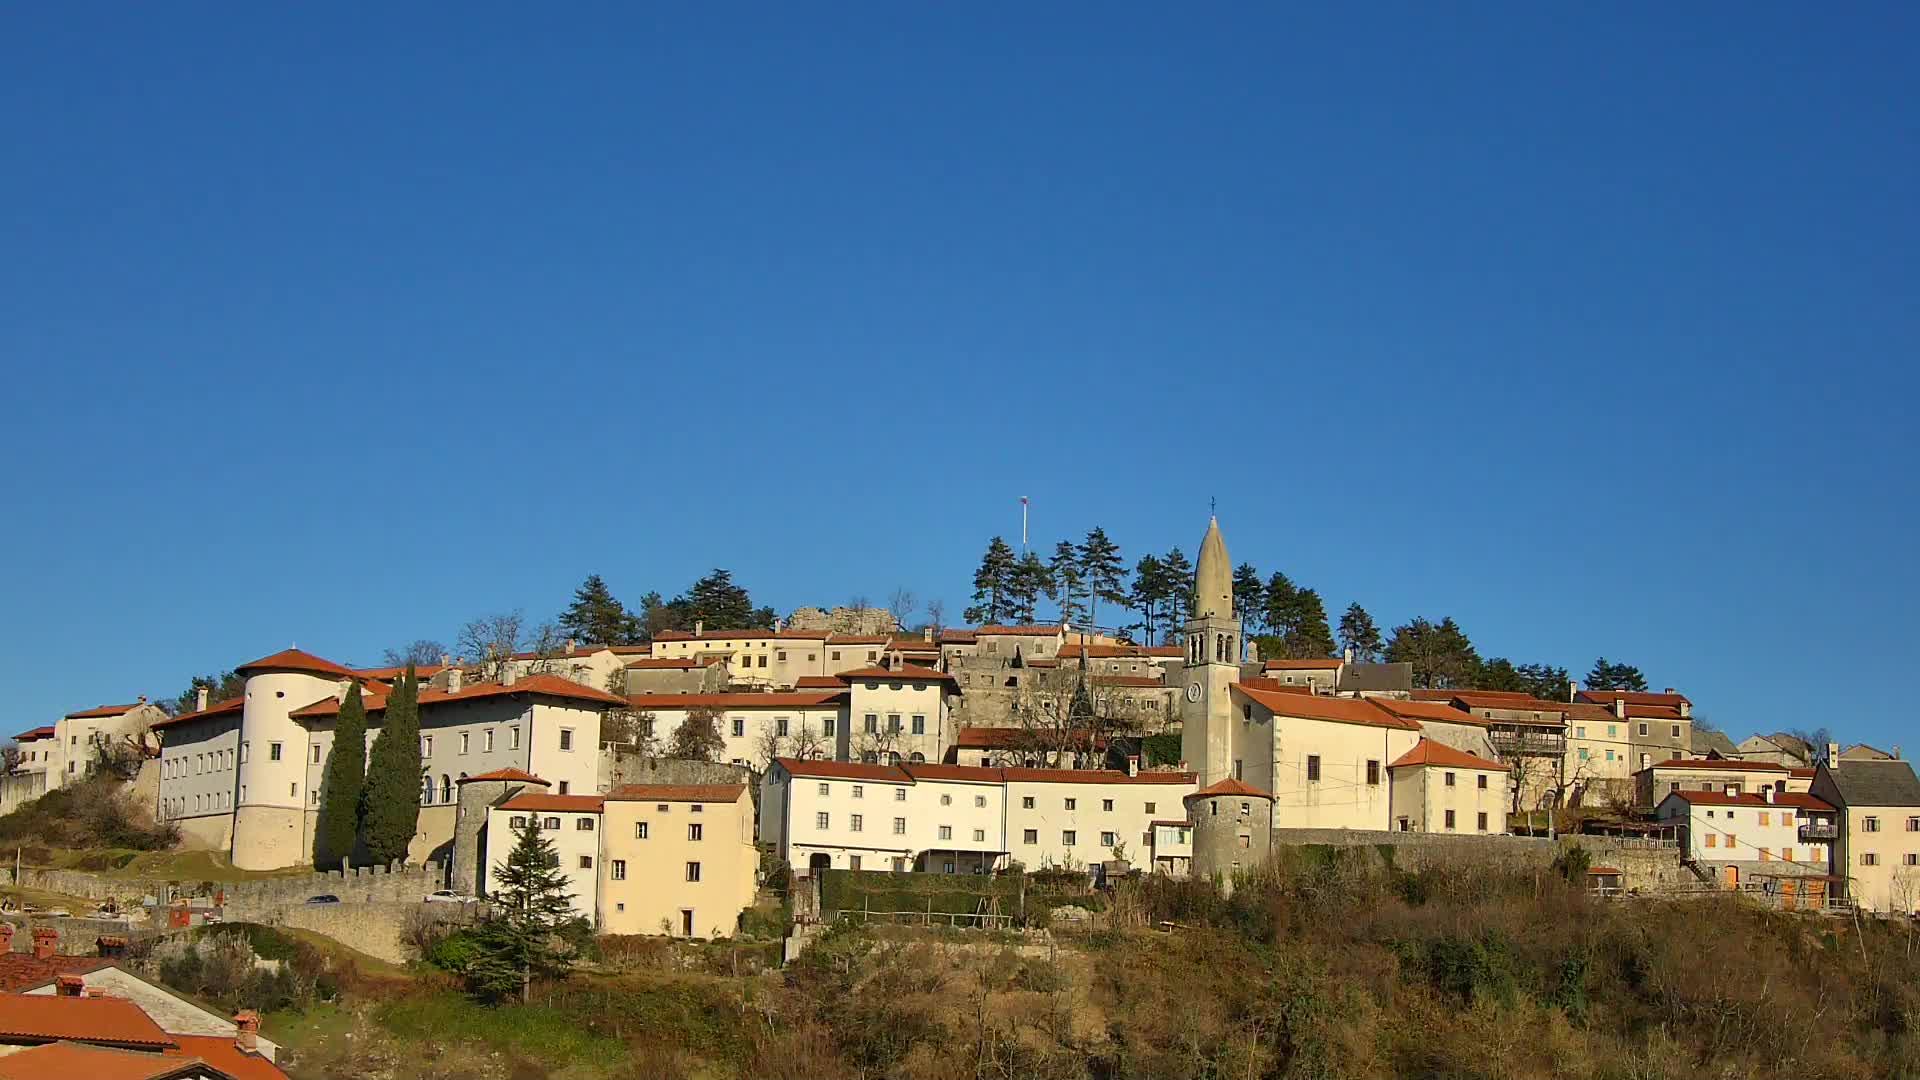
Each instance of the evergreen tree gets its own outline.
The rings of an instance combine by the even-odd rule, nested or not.
[[[697,624],[704,624],[706,630],[771,629],[775,620],[774,612],[768,607],[755,608],[746,589],[734,583],[730,571],[717,568],[695,582],[687,592],[670,602],[677,610],[674,617],[680,629],[690,629]]]
[[[1243,626],[1244,633],[1249,636],[1258,635],[1266,625],[1266,587],[1262,581],[1256,568],[1250,563],[1242,563],[1233,571],[1232,586],[1235,611]]]
[[[1009,614],[1013,622],[1023,625],[1034,623],[1040,596],[1048,591],[1051,579],[1048,567],[1030,550],[1017,562],[1011,580],[1009,594]]]
[[[965,620],[978,625],[998,625],[1008,621],[1009,600],[1018,559],[1011,548],[1000,536],[994,536],[990,541],[981,563],[974,576],[973,604],[962,613]]]
[[[1343,648],[1352,650],[1356,661],[1369,663],[1378,661],[1384,647],[1379,629],[1370,615],[1361,605],[1356,602],[1350,604],[1340,623],[1339,634]]]
[[[1057,603],[1060,622],[1078,625],[1086,621],[1085,587],[1078,550],[1071,541],[1060,540],[1048,564],[1049,596]]]
[[[565,931],[577,929],[566,878],[553,843],[538,827],[539,817],[529,816],[526,824],[515,830],[515,844],[505,860],[494,865],[490,876],[495,885],[488,898],[493,910],[474,935],[475,954],[465,972],[472,991],[489,1001],[499,1001],[517,993],[523,1004],[528,1000],[533,978],[563,978],[573,966],[574,952],[560,938]]]
[[[1437,625],[1424,618],[1416,618],[1394,630],[1385,650],[1386,661],[1411,663],[1414,685],[1425,688],[1455,689],[1468,687],[1479,670],[1480,660],[1469,639],[1449,616]]]
[[[1529,686],[1509,659],[1502,657],[1496,657],[1483,662],[1478,673],[1473,680],[1473,688],[1490,691],[1521,693],[1529,693]]]
[[[1316,590],[1305,588],[1296,590],[1291,607],[1293,615],[1292,624],[1284,639],[1288,656],[1294,658],[1316,658],[1332,656],[1334,649],[1334,640],[1323,603]]]
[[[360,682],[355,681],[350,686],[338,712],[332,747],[324,773],[320,807],[315,831],[314,854],[316,868],[322,870],[340,870],[343,860],[352,857],[359,828],[361,800],[366,778],[366,715]]]
[[[1104,601],[1118,605],[1127,603],[1126,572],[1119,548],[1100,527],[1094,527],[1086,536],[1079,548],[1079,565],[1089,602],[1087,618],[1090,623],[1097,623],[1099,602]]]
[[[417,707],[418,681],[416,669],[411,664],[402,677],[395,681],[385,706],[382,726],[370,751],[362,811],[363,836],[370,861],[376,865],[385,865],[405,858],[410,841],[416,833],[422,786],[422,770]]]
[[[1169,637],[1183,632],[1183,624],[1191,618],[1193,607],[1193,594],[1195,569],[1179,547],[1175,545],[1161,559],[1162,566],[1168,591],[1168,606],[1164,613]]]
[[[1592,690],[1619,690],[1633,692],[1645,692],[1648,687],[1645,677],[1637,667],[1623,663],[1610,663],[1603,657],[1599,657],[1587,676],[1586,687]]]
[[[725,748],[725,740],[720,728],[722,713],[718,708],[700,706],[688,710],[682,722],[675,730],[668,745],[667,756],[674,759],[710,762],[716,761]]]
[[[560,617],[559,626],[563,633],[580,644],[624,645],[634,643],[639,637],[638,620],[613,596],[600,575],[592,573],[575,592],[573,602]]]
[[[1263,611],[1263,624],[1271,635],[1285,641],[1294,630],[1298,619],[1298,612],[1296,606],[1298,589],[1283,572],[1275,571],[1262,589]]]
[[[1566,668],[1540,663],[1518,665],[1516,670],[1525,687],[1526,691],[1536,698],[1549,701],[1563,701],[1569,699],[1569,674]]]
[[[1141,614],[1144,643],[1150,646],[1156,643],[1155,633],[1170,597],[1171,587],[1164,565],[1158,557],[1150,554],[1141,557],[1134,570],[1133,583],[1129,598],[1130,605]]]

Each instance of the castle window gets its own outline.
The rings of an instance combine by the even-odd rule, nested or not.
[[[1321,778],[1321,759],[1319,755],[1307,755],[1307,782],[1316,784]]]
[[[282,742],[270,742],[270,761],[278,761],[282,759],[283,747]]]
[[[443,774],[440,783],[440,798],[443,803],[452,802],[452,785],[450,776]]]
[[[1380,764],[1379,760],[1369,759],[1366,764],[1367,783],[1373,786],[1377,786],[1380,782]]]
[[[562,751],[571,751],[573,748],[573,730],[569,728],[561,728],[559,732],[559,749]]]
[[[515,829],[521,829],[525,827],[527,820],[525,816],[513,816],[510,820],[510,826]]]

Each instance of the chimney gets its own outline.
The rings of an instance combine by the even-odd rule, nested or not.
[[[1616,716],[1621,720],[1625,720],[1627,716],[1627,703],[1625,697],[1616,697],[1614,701],[1615,711]]]
[[[1579,691],[1579,682],[1576,680],[1570,680],[1568,684],[1568,699],[1569,703],[1576,701]]]
[[[260,1018],[257,1012],[251,1009],[241,1009],[232,1017],[236,1028],[235,1037],[235,1047],[243,1053],[255,1053],[257,1049],[257,1038],[260,1025]]]
[[[1343,661],[1350,664],[1355,661],[1355,650],[1350,646],[1343,650]]]
[[[460,694],[464,684],[464,672],[458,667],[449,666],[446,670],[446,676],[447,694]]]
[[[85,995],[85,982],[82,976],[75,974],[61,974],[56,977],[56,996],[66,998],[77,998]]]
[[[203,711],[208,708],[209,700],[209,688],[203,685],[197,688],[196,697],[196,707],[195,711]]]
[[[10,952],[16,927],[11,922],[0,922],[0,953]]]
[[[1891,750],[1891,756],[1893,760],[1901,760],[1901,747],[1896,743]]]
[[[929,625],[922,630],[923,641],[930,643],[934,640],[933,628]]]
[[[501,676],[501,684],[504,686],[513,686],[517,679],[517,669],[513,664],[508,664],[503,668]]]
[[[37,927],[32,931],[33,947],[33,954],[36,959],[43,960],[51,960],[57,953],[59,936],[57,930],[50,927]]]
[[[440,656],[439,660],[440,664],[443,668],[450,664],[450,655],[443,652]]]
[[[565,640],[565,656],[572,657],[576,652],[576,642],[572,637]]]
[[[702,635],[704,630],[704,620],[696,620],[693,632],[695,637],[698,637]]]
[[[1766,801],[1771,804],[1776,802],[1779,788],[1778,784],[1766,786]]]
[[[128,940],[125,936],[117,935],[104,935],[97,938],[96,945],[98,953],[102,958],[114,959],[125,958],[128,948]]]
[[[1259,652],[1260,648],[1259,643],[1250,637],[1246,640],[1247,658],[1248,663],[1253,664],[1260,664],[1261,660]]]
[[[138,704],[142,705],[146,704],[148,699],[145,695],[139,695],[137,699]]]
[[[1839,744],[1830,742],[1826,745],[1826,756],[1828,768],[1832,770],[1840,767],[1840,763]]]

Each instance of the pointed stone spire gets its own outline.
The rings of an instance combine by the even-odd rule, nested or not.
[[[1226,547],[1216,517],[1212,517],[1201,546],[1195,576],[1193,618],[1233,618],[1232,568]]]

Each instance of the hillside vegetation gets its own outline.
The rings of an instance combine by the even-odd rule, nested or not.
[[[380,1075],[427,1061],[432,1075],[564,1080],[575,1077],[1158,1077],[1549,1077],[1698,1080],[1704,1077],[1863,1078],[1920,1074],[1920,949],[1906,926],[1840,923],[1761,911],[1735,898],[1659,905],[1597,901],[1552,872],[1463,865],[1409,874],[1365,853],[1290,848],[1280,864],[1225,898],[1207,884],[1152,880],[1124,885],[1106,905],[1114,929],[1076,938],[899,929],[831,930],[782,973],[733,977],[723,962],[583,976],[536,989],[532,1005],[488,1008],[464,999],[449,980],[431,975],[376,1000],[347,1001],[357,1039],[294,1049],[295,1076]]]
[[[43,794],[0,817],[0,846],[26,848],[28,862],[45,862],[46,853],[59,850],[90,850],[151,851],[169,849],[179,842],[179,830],[170,824],[156,823],[150,810],[141,806],[124,783],[103,770]]]

